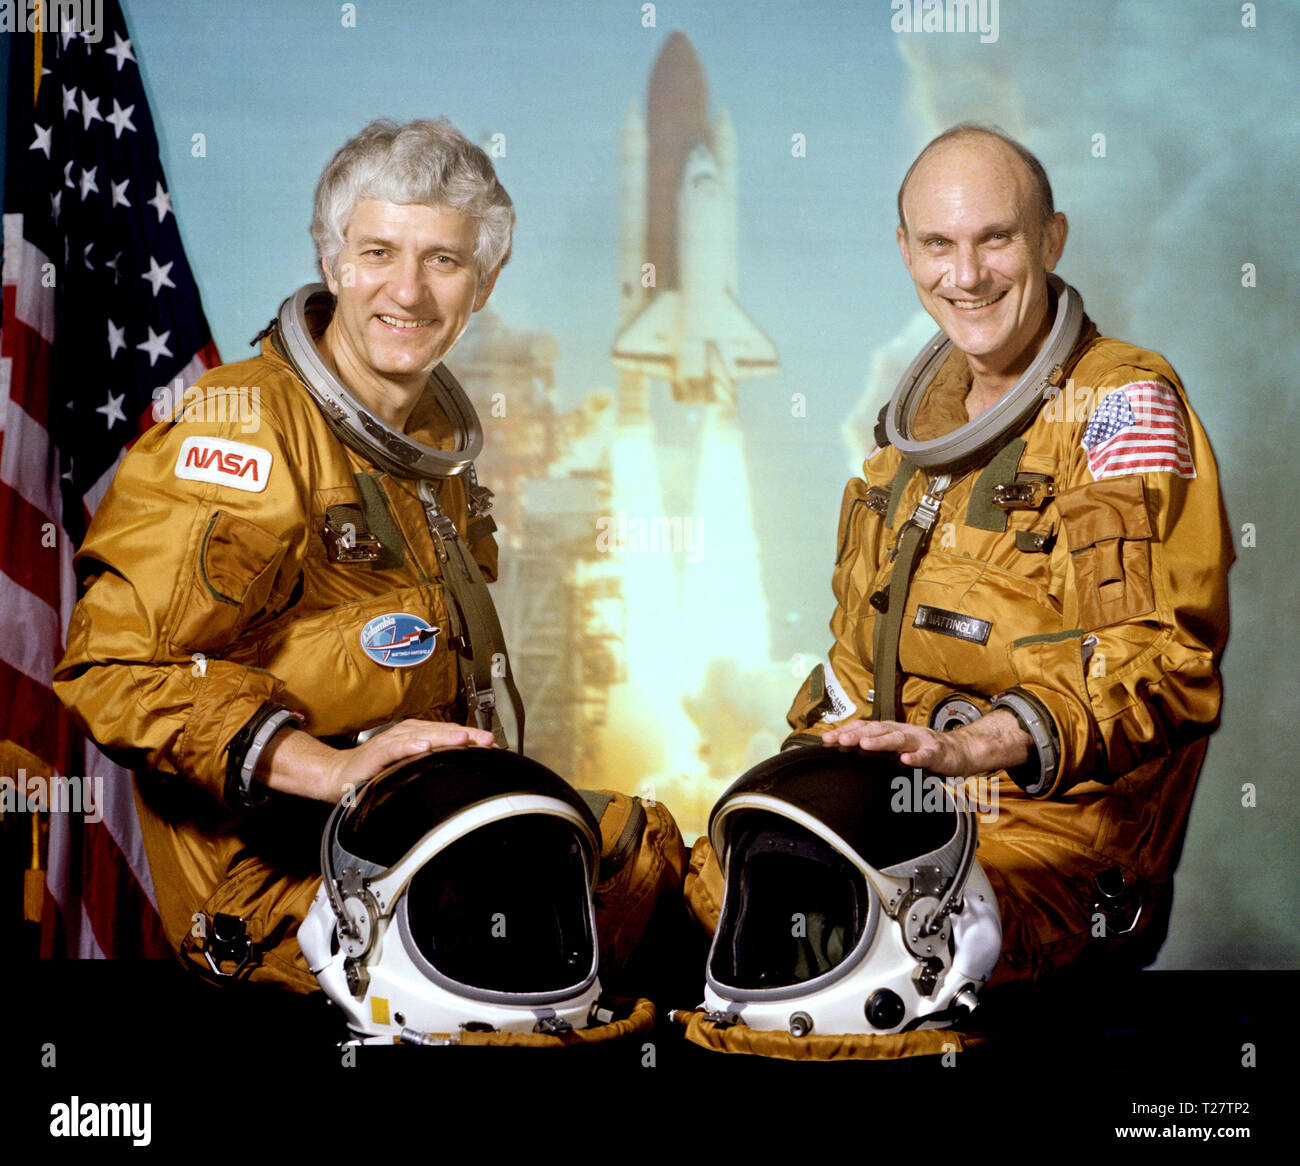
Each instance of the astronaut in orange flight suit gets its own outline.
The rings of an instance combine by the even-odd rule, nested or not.
[[[1052,210],[1046,175],[1010,141],[977,127],[957,127],[922,151],[900,190],[900,247],[923,304],[952,343],[936,371],[892,417],[894,442],[881,419],[876,447],[844,492],[836,544],[832,648],[801,689],[788,714],[792,744],[814,743],[897,752],[903,764],[966,780],[970,803],[981,810],[978,858],[996,891],[1003,924],[1003,952],[993,982],[1030,979],[1101,953],[1148,963],[1163,940],[1190,806],[1221,700],[1220,659],[1228,634],[1227,571],[1234,555],[1211,446],[1171,366],[1158,355],[1100,335],[1085,315],[1064,341],[1023,421],[961,443],[990,409],[1013,394],[1063,311],[1063,284],[1048,276],[1065,246],[1066,219]],[[697,918],[715,926],[723,876],[705,840],[693,852],[686,893]],[[949,464],[924,449],[962,450]]]
[[[273,981],[304,993],[318,987],[294,936],[320,885],[320,834],[331,805],[389,765],[441,748],[506,743],[500,708],[507,693],[523,721],[486,583],[497,574],[493,525],[471,464],[482,436],[472,406],[440,362],[489,296],[509,249],[514,211],[485,154],[444,122],[375,123],[344,145],[321,176],[313,231],[328,289],[303,288],[285,303],[253,359],[209,371],[184,395],[174,415],[151,428],[125,457],[75,559],[83,587],[55,678],[55,691],[101,747],[134,771],[137,807],[165,934],[184,959],[211,976]],[[686,854],[668,813],[655,806],[624,870],[641,872],[637,887],[612,886],[597,908],[603,947],[629,947],[663,887],[679,886]],[[625,797],[601,822],[616,838],[629,820]],[[238,394],[257,391],[252,424]]]

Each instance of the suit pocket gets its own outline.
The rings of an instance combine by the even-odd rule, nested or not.
[[[213,514],[202,537],[189,588],[171,637],[173,645],[185,651],[217,652],[223,650],[266,603],[286,548],[281,541],[258,525],[219,510]]]
[[[1143,479],[1138,475],[1127,475],[1090,484],[1059,495],[1056,504],[1064,525],[1074,571],[1082,627],[1085,631],[1116,624],[1155,610],[1151,575],[1151,532]]]
[[[1018,637],[1060,631],[1060,614],[1046,591],[1031,580],[973,558],[932,550],[921,560],[908,592],[900,636],[899,661],[904,673],[951,685],[959,690],[989,696],[1016,683],[1009,659],[1010,644]]]

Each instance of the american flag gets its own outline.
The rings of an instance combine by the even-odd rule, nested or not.
[[[76,597],[71,556],[127,447],[155,421],[154,405],[219,362],[182,247],[133,46],[116,0],[106,0],[98,29],[82,28],[67,19],[61,28],[11,38],[4,204],[3,325],[0,339],[0,734],[44,760],[55,774],[102,776],[103,820],[96,823],[66,812],[51,813],[48,873],[42,928],[42,952],[80,957],[166,954],[129,777],[78,736],[49,684],[62,650],[64,629]]]
[[[1100,401],[1089,422],[1081,443],[1087,453],[1089,467],[1095,479],[1145,472],[1172,472],[1183,478],[1196,478],[1196,473],[1190,451],[1182,405],[1171,386],[1155,381],[1132,382],[1112,391]]]

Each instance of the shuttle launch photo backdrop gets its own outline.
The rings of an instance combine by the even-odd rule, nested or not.
[[[1295,853],[1300,836],[1292,759],[1296,701],[1295,365],[1297,126],[1292,110],[1300,11],[1293,1],[1045,0],[664,3],[503,0],[285,0],[272,4],[122,0],[149,97],[178,223],[222,359],[239,360],[285,296],[318,276],[308,232],[314,184],[331,153],[370,119],[445,116],[490,153],[519,213],[513,253],[491,299],[446,361],[476,401],[486,438],[478,476],[496,492],[503,575],[494,589],[528,714],[529,752],[580,786],[610,786],[665,802],[690,838],[704,831],[713,800],[739,773],[779,748],[790,698],[829,645],[830,579],[840,492],[869,449],[875,415],[935,325],[921,310],[895,244],[897,184],[931,136],[964,119],[996,124],[1040,155],[1071,229],[1059,273],[1077,288],[1102,332],[1163,353],[1177,370],[1214,444],[1237,544],[1223,724],[1210,746],[1185,847],[1169,939],[1158,968],[1293,968],[1300,953]]]

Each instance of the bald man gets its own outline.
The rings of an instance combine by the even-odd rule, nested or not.
[[[815,668],[789,710],[790,745],[835,746],[898,754],[903,765],[962,780],[981,817],[978,857],[997,893],[1004,947],[994,981],[1030,980],[1077,963],[1142,965],[1152,960],[1166,933],[1172,887],[1195,785],[1220,706],[1219,664],[1228,629],[1226,571],[1234,556],[1211,447],[1173,369],[1161,356],[1100,335],[1075,291],[1053,276],[1067,238],[1067,220],[1054,206],[1048,176],[1032,153],[994,130],[963,124],[934,139],[919,155],[900,186],[897,242],[921,303],[951,344],[912,367],[876,426],[877,445],[843,495],[832,584],[837,603],[829,659]],[[721,878],[703,848],[695,855],[687,894],[706,921]]]

